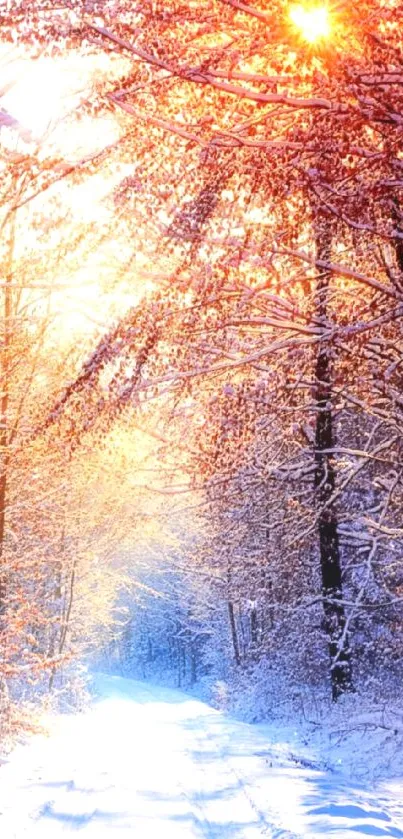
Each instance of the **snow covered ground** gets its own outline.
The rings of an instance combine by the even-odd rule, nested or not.
[[[77,830],[87,839],[125,839],[180,839],[196,837],[207,839],[254,839],[261,836],[276,839],[294,839],[302,837],[403,837],[403,783],[397,780],[371,789],[347,784],[341,773],[318,768],[310,753],[298,752],[286,734],[267,726],[256,727],[236,721],[184,693],[111,676],[97,677],[97,699],[87,712],[73,716],[59,716],[53,721],[50,737],[36,737],[26,746],[19,746],[0,769],[0,839],[54,839]]]

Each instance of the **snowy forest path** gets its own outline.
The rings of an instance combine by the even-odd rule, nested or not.
[[[96,678],[97,699],[89,710],[79,715],[58,717],[50,737],[37,737],[27,746],[18,747],[8,762],[0,768],[0,836],[4,839],[55,839],[78,830],[87,839],[109,839],[127,836],[148,839],[161,836],[167,839],[254,839],[265,837],[272,839],[297,839],[333,834],[341,837],[374,836],[403,837],[403,812],[385,793],[382,798],[362,789],[349,790],[330,774],[303,761],[298,765],[289,743],[278,737],[271,742],[263,730],[234,720],[192,697],[177,691],[148,685],[119,677],[101,676]]]

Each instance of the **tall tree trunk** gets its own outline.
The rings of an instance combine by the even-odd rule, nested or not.
[[[257,661],[258,657],[258,615],[255,601],[251,607],[250,616],[250,622],[251,644],[252,659]]]
[[[234,612],[234,606],[232,601],[228,600],[228,609],[230,626],[232,642],[233,646],[234,657],[236,665],[239,666],[241,662],[238,639],[237,634],[236,624]]]
[[[232,598],[231,586],[232,576],[231,560],[229,559],[227,569],[227,604],[230,628],[234,657],[235,662],[238,667],[241,663],[241,658],[237,630],[235,615],[234,604]]]
[[[324,339],[319,345],[315,369],[315,393],[316,423],[315,448],[315,489],[325,630],[327,635],[330,660],[330,670],[332,697],[335,702],[343,693],[352,689],[352,676],[351,655],[343,602],[342,581],[337,514],[333,502],[335,487],[335,475],[332,451],[334,444],[332,408],[332,346]],[[329,292],[330,272],[322,270],[317,286],[315,311],[316,317],[324,330],[326,325]],[[325,220],[322,230],[318,227],[316,233],[316,258],[330,263],[332,235]]]
[[[6,528],[7,488],[8,481],[9,457],[9,424],[8,420],[10,376],[10,345],[12,326],[12,277],[15,235],[15,213],[11,217],[10,237],[3,295],[3,335],[0,372],[0,388],[1,392],[0,399],[0,616],[4,615],[7,583],[6,569],[4,563],[4,544]]]
[[[396,235],[393,241],[397,264],[399,271],[403,275],[403,214],[400,205],[399,199],[395,197],[392,202],[392,218],[396,231]],[[401,291],[402,289],[403,276],[399,279],[398,290]]]
[[[72,565],[68,589],[66,593],[65,603],[63,609],[61,628],[61,632],[59,641],[58,650],[59,662],[55,664],[52,668],[49,680],[48,687],[49,691],[52,691],[57,671],[64,649],[70,627],[70,621],[74,598],[76,572],[77,564],[77,560],[74,558]]]
[[[197,648],[196,646],[197,642],[194,638],[191,643],[190,652],[190,668],[191,672],[190,677],[190,684],[192,688],[197,680]]]

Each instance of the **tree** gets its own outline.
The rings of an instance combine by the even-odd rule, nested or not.
[[[82,355],[88,353],[104,323],[113,320],[112,306],[104,307],[102,324],[88,329],[89,317],[75,311],[85,305],[88,281],[83,272],[104,272],[97,280],[96,294],[105,303],[119,284],[124,296],[126,257],[110,266],[111,233],[106,221],[93,228],[94,203],[100,179],[100,163],[111,152],[110,168],[102,176],[103,188],[112,209],[116,174],[113,154],[120,139],[119,123],[116,119],[114,142],[105,143],[105,134],[89,135],[86,95],[94,90],[92,76],[71,113],[63,113],[39,143],[24,128],[25,124],[14,118],[2,123],[1,187],[2,263],[3,272],[1,329],[3,341],[1,393],[0,535],[1,683],[12,699],[29,692],[60,686],[72,660],[85,656],[97,644],[103,643],[115,620],[116,599],[125,579],[124,562],[116,563],[117,542],[123,553],[136,517],[127,504],[128,486],[121,474],[121,438],[115,428],[115,451],[113,459],[106,444],[96,456],[86,451],[77,459],[57,435],[43,439],[37,433],[51,404],[73,378]],[[27,66],[38,47],[25,43],[26,54],[13,56],[18,70],[24,65],[23,79],[10,84],[10,110],[18,105],[26,118],[33,116],[24,86]],[[45,83],[40,60],[29,69]],[[91,178],[91,204],[84,201],[87,179]],[[72,126],[77,146],[66,148]],[[3,710],[5,722],[14,712],[12,704]],[[97,485],[99,494],[95,512],[91,501]],[[97,317],[92,296],[91,316]],[[103,77],[98,66],[98,85]]]
[[[104,97],[105,105],[118,108],[129,138],[124,150],[134,163],[116,193],[117,216],[123,216],[126,235],[137,243],[145,265],[153,258],[160,289],[125,315],[104,337],[63,394],[56,398],[45,425],[77,440],[97,431],[104,438],[116,418],[148,396],[186,400],[189,420],[200,418],[197,406],[211,400],[227,385],[249,394],[240,401],[240,445],[222,446],[221,429],[212,416],[212,436],[217,433],[223,453],[231,452],[225,468],[228,491],[224,506],[213,498],[218,520],[246,496],[239,475],[251,474],[253,487],[263,487],[264,537],[259,557],[276,553],[270,522],[275,519],[291,570],[290,598],[294,609],[307,592],[316,618],[318,575],[312,571],[312,553],[323,576],[320,585],[334,699],[351,686],[349,635],[359,623],[375,579],[381,590],[385,583],[385,564],[375,559],[385,534],[385,516],[394,521],[393,501],[397,489],[388,470],[398,470],[399,386],[395,350],[400,343],[400,229],[401,59],[398,40],[400,10],[396,3],[369,0],[357,10],[330,13],[331,38],[311,42],[283,2],[267,8],[231,0],[211,0],[201,8],[172,3],[119,4],[119,20],[106,7],[96,18],[90,9],[71,32],[75,45],[82,37],[95,40],[98,48],[124,55],[132,62]],[[287,534],[291,517],[280,508],[286,496],[293,507],[294,537]],[[249,549],[256,517],[248,508],[245,543]],[[388,612],[393,595],[377,593],[379,605]],[[251,606],[250,629],[256,647],[256,613]],[[255,454],[262,450],[276,456],[256,463]],[[374,505],[372,481],[378,480],[379,506]],[[272,430],[269,445],[261,429],[264,420]],[[243,582],[243,595],[253,603],[249,586]],[[401,532],[393,525],[393,533],[400,545]],[[234,612],[228,611],[235,639]],[[275,449],[276,433],[283,442]]]
[[[223,286],[233,276],[224,261],[213,260],[214,244],[209,247],[209,238],[218,234],[219,246],[228,248],[228,228],[222,215],[217,229],[215,221],[223,211],[220,190],[235,183],[238,200],[242,194],[242,178],[251,187],[250,166],[260,163],[260,178],[253,178],[252,201],[256,207],[256,195],[263,195],[263,205],[272,215],[271,229],[262,242],[249,235],[230,238],[230,250],[240,249],[239,262],[251,257],[270,268],[302,261],[324,272],[318,284],[316,326],[311,327],[313,340],[321,340],[316,365],[316,441],[315,452],[319,542],[325,613],[335,699],[351,684],[347,631],[344,614],[337,520],[334,505],[334,442],[332,428],[329,329],[323,329],[328,310],[330,273],[334,278],[346,276],[374,291],[382,318],[387,297],[394,297],[381,266],[375,268],[380,280],[367,275],[375,240],[399,242],[399,231],[390,227],[389,193],[398,161],[395,142],[401,131],[394,115],[398,112],[401,64],[396,51],[397,13],[395,3],[379,9],[377,3],[367,3],[358,19],[354,12],[334,19],[334,41],[329,48],[323,41],[318,50],[299,42],[283,5],[268,12],[246,4],[218,2],[200,11],[190,11],[175,3],[163,10],[157,5],[137,12],[143,39],[134,43],[125,27],[96,27],[98,34],[152,67],[155,73],[156,89],[149,97],[157,107],[158,118],[145,109],[137,88],[121,90],[110,98],[130,114],[185,139],[188,146],[186,165],[192,160],[191,147],[202,146],[202,165],[195,163],[197,192],[168,226],[168,234],[187,251],[182,279],[204,273],[206,246],[216,275],[196,298],[211,313],[211,293],[218,293],[221,307]],[[347,247],[354,237],[353,268],[342,258],[340,265],[332,262],[326,219],[333,220],[334,236]],[[311,224],[311,240],[315,239],[315,226],[325,228],[313,244],[312,257],[298,248]],[[365,298],[359,330],[371,333],[371,321],[364,313],[374,305]],[[192,125],[183,125],[182,101],[193,114]],[[274,328],[285,335],[288,325],[282,314]],[[165,93],[157,79],[166,76],[174,81]],[[336,328],[338,342],[348,339],[348,327]],[[229,30],[237,33],[236,47],[224,38]],[[205,252],[200,269],[195,258],[199,245]],[[149,31],[158,47],[158,54],[149,43]],[[305,282],[309,291],[315,279],[308,276]],[[217,45],[217,20],[223,34]],[[266,171],[268,160],[271,166],[269,187]],[[223,353],[223,344],[216,340],[216,351]],[[216,370],[218,365],[206,365],[206,372]],[[249,45],[254,43],[258,45],[252,57]],[[361,260],[365,269],[360,271],[354,265]],[[290,44],[297,48],[290,60]],[[376,36],[372,28],[377,14]],[[362,183],[368,183],[364,198]],[[388,316],[399,316],[399,308]]]

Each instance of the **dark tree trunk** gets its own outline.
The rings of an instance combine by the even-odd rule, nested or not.
[[[235,618],[234,611],[234,607],[232,601],[228,601],[228,609],[232,641],[235,661],[238,667],[240,665],[241,661],[237,634]]]
[[[0,617],[4,613],[6,596],[6,574],[3,557],[3,553],[5,534],[6,500],[7,500],[7,479],[8,459],[6,453],[6,443],[3,438],[7,435],[2,431],[1,436],[0,443],[2,459],[0,479]]]
[[[393,240],[397,264],[399,271],[403,274],[403,214],[400,205],[399,199],[396,196],[392,201],[392,209],[391,213],[393,222],[395,226],[396,234]],[[401,283],[399,283],[400,289],[401,291]]]
[[[58,650],[59,662],[64,650],[70,626],[70,621],[74,598],[77,560],[75,559],[72,565],[68,590],[66,593],[66,600],[63,607],[61,625],[60,636]],[[57,670],[59,665],[56,662],[51,671],[48,687],[50,692],[53,688]]]
[[[177,687],[180,688],[182,687],[182,680],[181,657],[181,644],[180,640],[177,640],[176,644],[177,662]]]
[[[7,588],[6,570],[4,564],[4,548],[6,525],[6,515],[8,484],[8,473],[10,460],[9,443],[9,424],[8,420],[10,375],[10,352],[12,308],[12,273],[15,238],[15,214],[12,219],[5,286],[3,291],[4,299],[3,310],[4,316],[0,373],[0,387],[1,391],[0,402],[0,617],[4,614]]]
[[[333,501],[335,486],[335,475],[332,451],[334,444],[332,416],[332,346],[325,340],[319,344],[315,370],[315,395],[316,421],[315,450],[315,493],[316,499],[321,575],[325,629],[328,641],[332,695],[334,702],[344,693],[352,689],[352,676],[351,655],[343,602],[342,581],[337,514]],[[316,307],[315,314],[318,321],[325,329],[327,313],[330,273],[322,270],[317,286]],[[325,222],[322,231],[317,230],[316,239],[317,258],[330,263],[331,255],[331,233]]]
[[[258,617],[256,605],[255,604],[251,607],[250,618],[251,646],[252,646],[252,657],[257,660],[258,654]]]
[[[196,643],[194,639],[191,644],[190,653],[190,683],[193,688],[197,680],[197,652]]]

